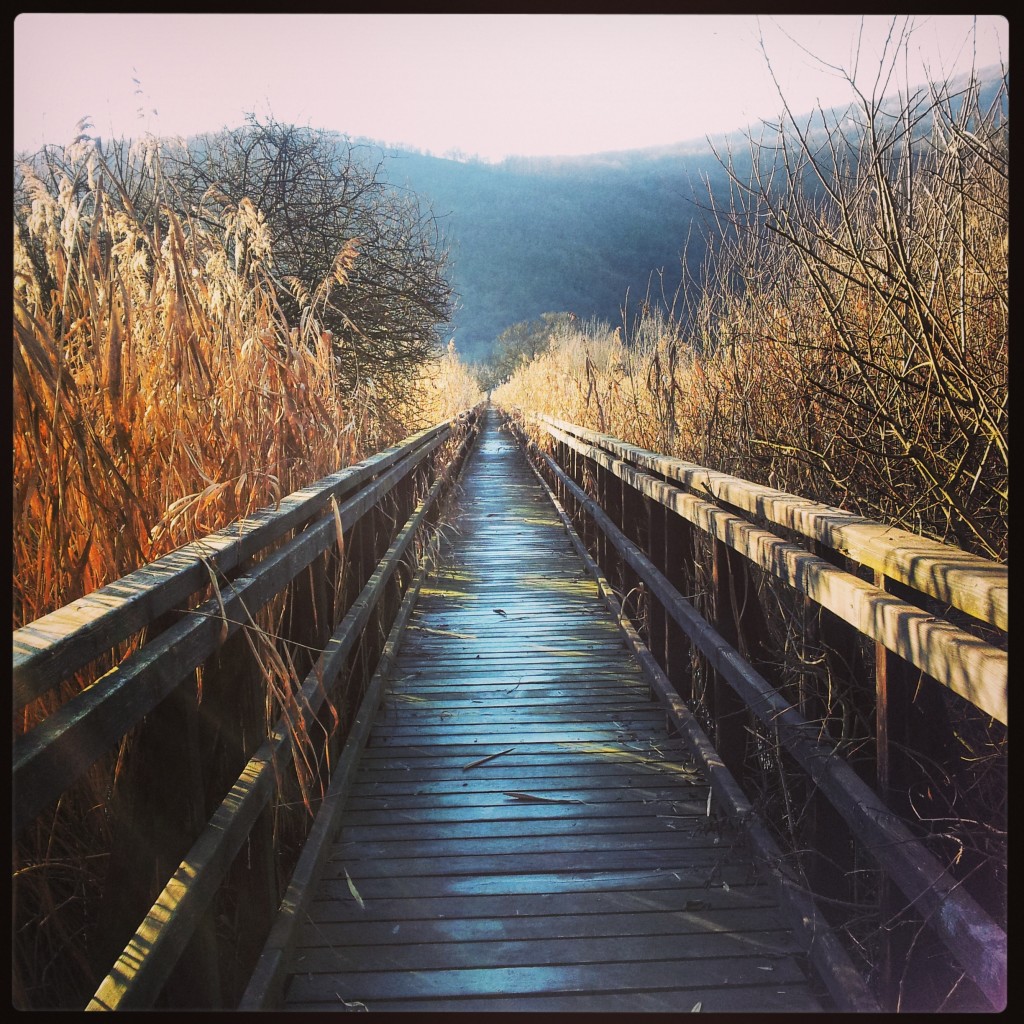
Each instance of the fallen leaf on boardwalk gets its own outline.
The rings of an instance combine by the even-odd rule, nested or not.
[[[573,798],[555,798],[545,797],[533,794],[520,792],[503,792],[504,795],[512,799],[524,802],[568,804],[584,803],[584,801]]]
[[[506,748],[506,749],[486,756],[464,765],[462,770],[466,770],[478,766],[504,754],[511,752],[515,748]]]
[[[364,1011],[368,1011],[366,1004],[360,1001],[346,1001],[340,994],[336,992],[335,995],[344,1006],[351,1008],[361,1007]]]
[[[500,608],[496,608],[492,610],[502,617],[507,617],[507,612]]]
[[[365,909],[365,904],[363,899],[354,884],[346,868],[344,870],[349,890],[361,909]]]

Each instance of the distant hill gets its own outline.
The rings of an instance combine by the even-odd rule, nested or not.
[[[576,158],[509,159],[500,164],[445,159],[397,149],[377,148],[386,159],[384,174],[393,185],[409,188],[431,205],[451,246],[452,281],[460,300],[452,327],[459,352],[470,361],[483,360],[499,333],[510,324],[534,318],[547,311],[572,311],[583,319],[593,316],[620,324],[623,305],[638,309],[654,273],[664,270],[663,281],[655,277],[652,292],[665,288],[669,301],[681,278],[681,256],[688,234],[701,217],[696,201],[707,201],[702,175],[723,184],[724,174],[704,142],[703,151],[696,147],[606,154]],[[690,259],[700,261],[703,245],[694,243]]]
[[[627,318],[639,308],[650,285],[655,296],[663,289],[669,302],[681,279],[681,255],[685,246],[691,270],[696,271],[703,258],[707,181],[720,197],[726,187],[726,176],[710,145],[742,155],[747,145],[743,131],[661,147],[572,157],[510,158],[499,164],[442,158],[356,139],[371,160],[384,158],[384,174],[394,186],[409,188],[431,205],[451,246],[452,282],[460,300],[450,331],[464,360],[485,360],[494,341],[505,327],[550,311],[572,311],[583,320],[595,316],[619,325],[628,296]],[[997,82],[999,68],[979,72],[980,81]],[[842,123],[846,110],[827,111],[830,123]]]

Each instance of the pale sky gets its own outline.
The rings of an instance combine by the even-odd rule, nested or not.
[[[14,22],[14,150],[19,152],[72,141],[78,121],[87,114],[100,137],[181,136],[240,125],[246,113],[422,149],[440,156],[453,149],[495,161],[507,155],[570,155],[668,144],[741,128],[778,114],[781,105],[758,45],[759,32],[794,114],[850,101],[849,86],[804,51],[849,70],[860,38],[862,83],[869,92],[892,19],[888,16],[809,15],[337,14],[28,14]],[[909,45],[910,83],[963,70],[1008,61],[1008,22],[998,16],[916,15]]]

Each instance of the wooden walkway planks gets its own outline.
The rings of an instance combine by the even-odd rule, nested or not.
[[[822,1009],[768,889],[731,836],[706,817],[708,790],[683,747],[666,733],[665,720],[540,487],[511,439],[489,420],[465,473],[460,532],[447,565],[425,586],[402,647],[393,679],[343,814],[343,826],[292,957],[285,1008],[300,1010],[412,1010],[691,1011],[813,1011]]]

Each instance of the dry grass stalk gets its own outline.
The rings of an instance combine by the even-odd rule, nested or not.
[[[321,286],[304,296],[300,326],[286,323],[273,274],[274,257],[262,213],[247,199],[232,207],[210,194],[219,213],[197,209],[188,217],[174,213],[154,139],[107,155],[85,133],[63,153],[19,169],[14,234],[13,626],[18,627],[253,511],[471,403],[466,372],[452,351],[424,369],[424,382],[409,395],[378,395],[340,388],[332,339],[316,318],[333,289],[343,289],[359,253],[346,243]],[[75,1005],[90,985],[89,940],[110,841],[108,802],[131,738],[23,836],[15,852],[16,974],[20,1005]],[[294,703],[298,675],[278,632],[286,601],[281,596],[244,624],[255,662],[265,676],[267,723],[287,709],[299,724],[305,711]],[[27,732],[61,702],[126,655],[131,643],[18,713],[14,731]],[[317,754],[304,748],[295,760],[301,800],[312,806],[320,784]]]

